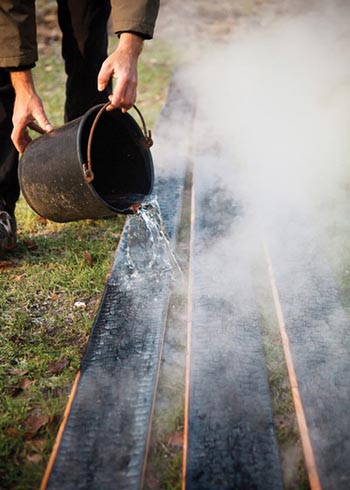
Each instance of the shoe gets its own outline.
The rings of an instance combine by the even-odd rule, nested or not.
[[[16,222],[15,217],[10,215],[7,211],[0,210],[0,254],[7,252],[15,248],[17,240],[16,237]]]

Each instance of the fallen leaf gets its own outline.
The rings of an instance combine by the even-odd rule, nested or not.
[[[9,375],[10,374],[14,376],[23,376],[27,374],[28,374],[28,370],[22,370],[18,369],[14,368],[16,369],[12,369],[9,371]]]
[[[46,438],[40,438],[31,441],[32,446],[34,446],[37,450],[41,451],[45,447],[46,443]]]
[[[169,445],[175,447],[182,447],[184,443],[184,440],[183,433],[179,432],[174,432],[169,435],[168,444]]]
[[[9,436],[14,438],[18,438],[19,437],[19,433],[16,428],[11,427],[9,427],[5,429],[5,433]]]
[[[68,359],[62,359],[62,360],[55,362],[49,363],[47,367],[48,367],[48,371],[52,374],[60,374],[65,368],[69,366],[70,362]]]
[[[6,389],[6,393],[10,396],[14,398],[15,397],[19,395],[22,391],[18,386],[19,385],[15,385],[13,386],[8,386]]]
[[[18,386],[23,391],[29,388],[33,383],[29,378],[23,378],[19,381]]]
[[[46,331],[47,334],[51,336],[55,335],[60,330],[62,329],[58,326],[51,326],[53,327],[48,327]]]
[[[11,261],[0,261],[0,269],[10,268],[11,267],[15,266],[15,263]]]
[[[39,216],[37,218],[37,222],[43,224],[47,224],[47,219],[43,217]]]
[[[15,282],[19,282],[24,276],[25,278],[25,274],[20,274],[18,275],[12,276],[10,279],[9,277],[9,281]]]
[[[23,337],[22,339],[19,335],[15,334],[14,334],[9,337],[9,341],[14,343],[18,345],[19,344],[23,344],[24,342]]]
[[[42,459],[42,456],[40,454],[36,453],[32,454],[30,454],[26,456],[26,462],[30,464],[35,464],[39,463]]]
[[[26,247],[29,251],[33,251],[38,249],[38,245],[32,240],[24,240],[23,242]]]
[[[48,430],[51,432],[56,433],[58,428],[60,425],[62,421],[62,419],[60,415],[56,414],[52,416],[51,415],[48,425]]]
[[[32,438],[37,434],[39,430],[47,424],[48,420],[49,420],[47,415],[43,414],[40,409],[37,408],[32,411],[27,419],[25,424],[26,432],[25,436],[27,440],[28,439]]]
[[[11,397],[15,397],[19,395],[22,391],[26,390],[32,383],[32,381],[27,378],[23,378],[18,381],[16,385],[10,386],[7,388],[7,392]]]
[[[93,267],[93,263],[91,255],[89,251],[84,251],[83,255],[85,260],[89,266],[89,267]]]

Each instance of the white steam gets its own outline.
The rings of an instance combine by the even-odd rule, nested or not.
[[[275,23],[274,27],[237,36],[227,43],[209,49],[207,54],[186,74],[196,88],[198,96],[198,119],[202,121],[203,141],[218,141],[221,154],[216,157],[215,174],[221,174],[226,184],[231,180],[236,186],[239,175],[243,194],[246,200],[258,208],[264,207],[265,211],[270,217],[283,208],[299,212],[322,212],[323,220],[325,210],[335,207],[337,212],[348,196],[346,192],[350,177],[350,33],[349,21],[350,5],[325,3],[318,11]]]

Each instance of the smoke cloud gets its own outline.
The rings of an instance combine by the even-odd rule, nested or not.
[[[343,2],[325,2],[314,3],[311,11],[290,17],[277,17],[266,27],[244,28],[235,32],[231,39],[202,50],[202,57],[185,72],[183,83],[190,84],[197,97],[196,133],[202,173],[210,176],[209,180],[218,179],[236,195],[253,214],[257,211],[261,218],[277,230],[292,215],[307,217],[320,234],[332,242],[337,254],[344,245],[345,233],[349,232],[350,138],[350,58],[349,54],[350,34],[349,23],[350,5]],[[341,236],[336,239],[334,227]]]

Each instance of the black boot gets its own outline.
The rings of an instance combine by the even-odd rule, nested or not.
[[[11,214],[7,211],[4,203],[0,201],[0,256],[9,251],[15,248],[16,244],[16,220],[13,214]]]

